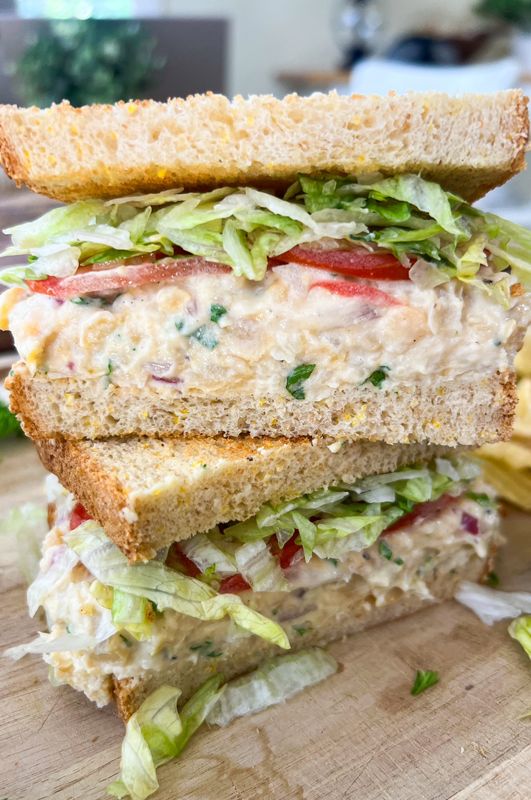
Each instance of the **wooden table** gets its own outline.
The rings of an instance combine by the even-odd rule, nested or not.
[[[466,609],[452,602],[356,636],[330,648],[343,667],[339,674],[282,706],[236,722],[225,730],[202,730],[180,760],[161,768],[159,800],[271,800],[522,800],[531,798],[531,722],[519,720],[519,715],[531,708],[531,670],[528,658],[507,635],[505,622],[487,629]],[[99,711],[82,696],[65,686],[54,690],[47,681],[46,666],[34,656],[15,663],[1,659],[0,799],[16,800],[94,800],[105,797],[105,786],[117,775],[123,726],[111,709]],[[12,504],[38,498],[43,473],[31,445],[24,440],[1,445],[0,513]],[[31,639],[40,623],[26,617],[24,593],[8,544],[4,543],[1,568],[2,609],[1,648]],[[504,589],[531,588],[530,518],[513,510],[503,523],[509,539],[498,566]],[[416,668],[439,670],[441,684],[414,698],[409,691]]]

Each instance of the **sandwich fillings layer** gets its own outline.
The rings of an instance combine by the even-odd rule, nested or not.
[[[71,494],[49,477],[54,523],[45,541],[39,575],[27,591],[30,614],[43,606],[51,633],[12,651],[17,658],[28,652],[41,653],[52,668],[54,681],[71,684],[102,706],[115,694],[122,714],[127,717],[150,691],[166,682],[180,687],[186,698],[215,670],[229,678],[252,669],[266,657],[282,651],[321,644],[451,595],[461,577],[476,580],[483,574],[499,540],[498,519],[491,491],[481,483],[475,463],[461,457],[420,464],[309,494],[277,506],[264,505],[258,514],[243,522],[221,526],[162,549],[153,561],[131,564]]]
[[[378,438],[387,442],[430,441],[442,444],[472,444],[508,436],[514,404],[512,362],[531,312],[522,282],[529,280],[531,235],[517,226],[477,210],[433,182],[408,174],[378,179],[300,176],[283,198],[252,188],[221,188],[205,193],[174,191],[115,199],[82,201],[51,211],[39,220],[9,229],[14,243],[5,254],[28,254],[30,265],[4,270],[0,279],[16,286],[3,296],[0,324],[11,328],[22,360],[10,380],[13,404],[32,436],[84,438],[135,433],[159,435],[180,433],[278,435],[327,435],[345,438]],[[405,413],[418,405],[419,414]]]

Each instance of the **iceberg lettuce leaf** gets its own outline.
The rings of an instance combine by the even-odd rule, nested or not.
[[[201,725],[213,707],[218,702],[223,690],[220,676],[213,676],[202,685],[182,708],[179,715],[176,705],[181,693],[179,689],[166,685],[160,687],[151,694],[147,698],[127,722],[125,735],[122,745],[120,778],[109,786],[107,791],[112,796],[120,798],[128,796],[133,800],[145,800],[158,789],[157,768],[180,754],[192,736]]]
[[[242,628],[286,649],[290,647],[287,635],[280,625],[243,604],[240,596],[228,594],[218,594],[212,588],[202,581],[186,576],[158,561],[134,564],[130,565],[121,551],[108,539],[100,526],[91,519],[69,533],[65,538],[67,545],[76,553],[83,564],[100,583],[150,601],[161,611],[168,609],[202,620],[218,620],[228,616]]]

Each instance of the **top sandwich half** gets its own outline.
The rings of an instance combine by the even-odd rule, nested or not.
[[[514,406],[513,358],[531,314],[525,287],[531,276],[531,233],[468,204],[522,169],[528,133],[527,103],[519,91],[453,98],[438,94],[374,97],[323,95],[234,99],[205,95],[161,104],[150,101],[75,109],[65,103],[45,110],[0,107],[0,152],[5,168],[16,181],[70,204],[8,231],[14,244],[5,255],[28,255],[28,265],[8,268],[0,279],[15,286],[1,300],[0,325],[12,329],[21,358],[10,379],[12,406],[33,438],[98,438],[115,435],[240,434],[279,436],[322,435],[345,439],[376,439],[391,443],[476,444],[509,436]]]

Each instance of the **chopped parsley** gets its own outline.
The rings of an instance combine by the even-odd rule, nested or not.
[[[411,512],[416,504],[415,501],[397,494],[396,502],[400,509],[406,513]]]
[[[212,351],[218,344],[218,340],[214,331],[207,325],[203,325],[190,334],[190,338],[195,340],[204,347]]]
[[[175,322],[175,326],[177,330],[179,332],[183,330],[184,326],[184,321],[182,320],[176,320]]]
[[[428,688],[438,683],[439,681],[439,676],[438,672],[429,670],[417,670],[414,682],[411,688],[411,695],[415,696],[423,692]]]
[[[210,308],[210,318],[211,322],[215,323],[219,322],[220,318],[226,314],[228,310],[224,306],[217,304],[212,304]]]
[[[71,298],[70,302],[80,305],[88,305],[90,304],[89,300],[83,297],[74,297],[76,298]]]
[[[112,374],[114,367],[111,360],[109,358],[108,363],[107,370],[107,374],[110,375]]]
[[[377,388],[381,388],[383,381],[387,378],[387,374],[389,371],[389,367],[383,365],[371,373],[367,379],[362,383],[370,383]]]
[[[500,583],[500,579],[495,571],[490,571],[487,575],[485,581],[486,584],[491,587],[494,588],[498,587]]]
[[[466,493],[466,497],[478,503],[481,507],[486,508],[495,508],[496,504],[488,494],[484,493],[478,493],[471,491]]]
[[[217,651],[213,648],[213,644],[211,640],[208,639],[203,642],[190,646],[190,650],[197,652],[201,655],[208,658],[216,658],[222,656],[222,651]]]
[[[393,556],[393,552],[387,543],[384,539],[380,539],[378,543],[378,550],[381,556],[387,560],[391,560]]]
[[[400,566],[404,565],[405,562],[404,561],[401,557],[398,557],[393,560],[393,563]]]
[[[307,380],[312,374],[315,368],[316,364],[301,364],[296,367],[288,374],[286,382],[286,390],[296,399],[301,400],[305,400],[305,394],[303,386],[303,382]]]
[[[306,623],[306,625],[292,625],[293,629],[299,636],[303,636],[312,630],[312,626],[310,623]]]

